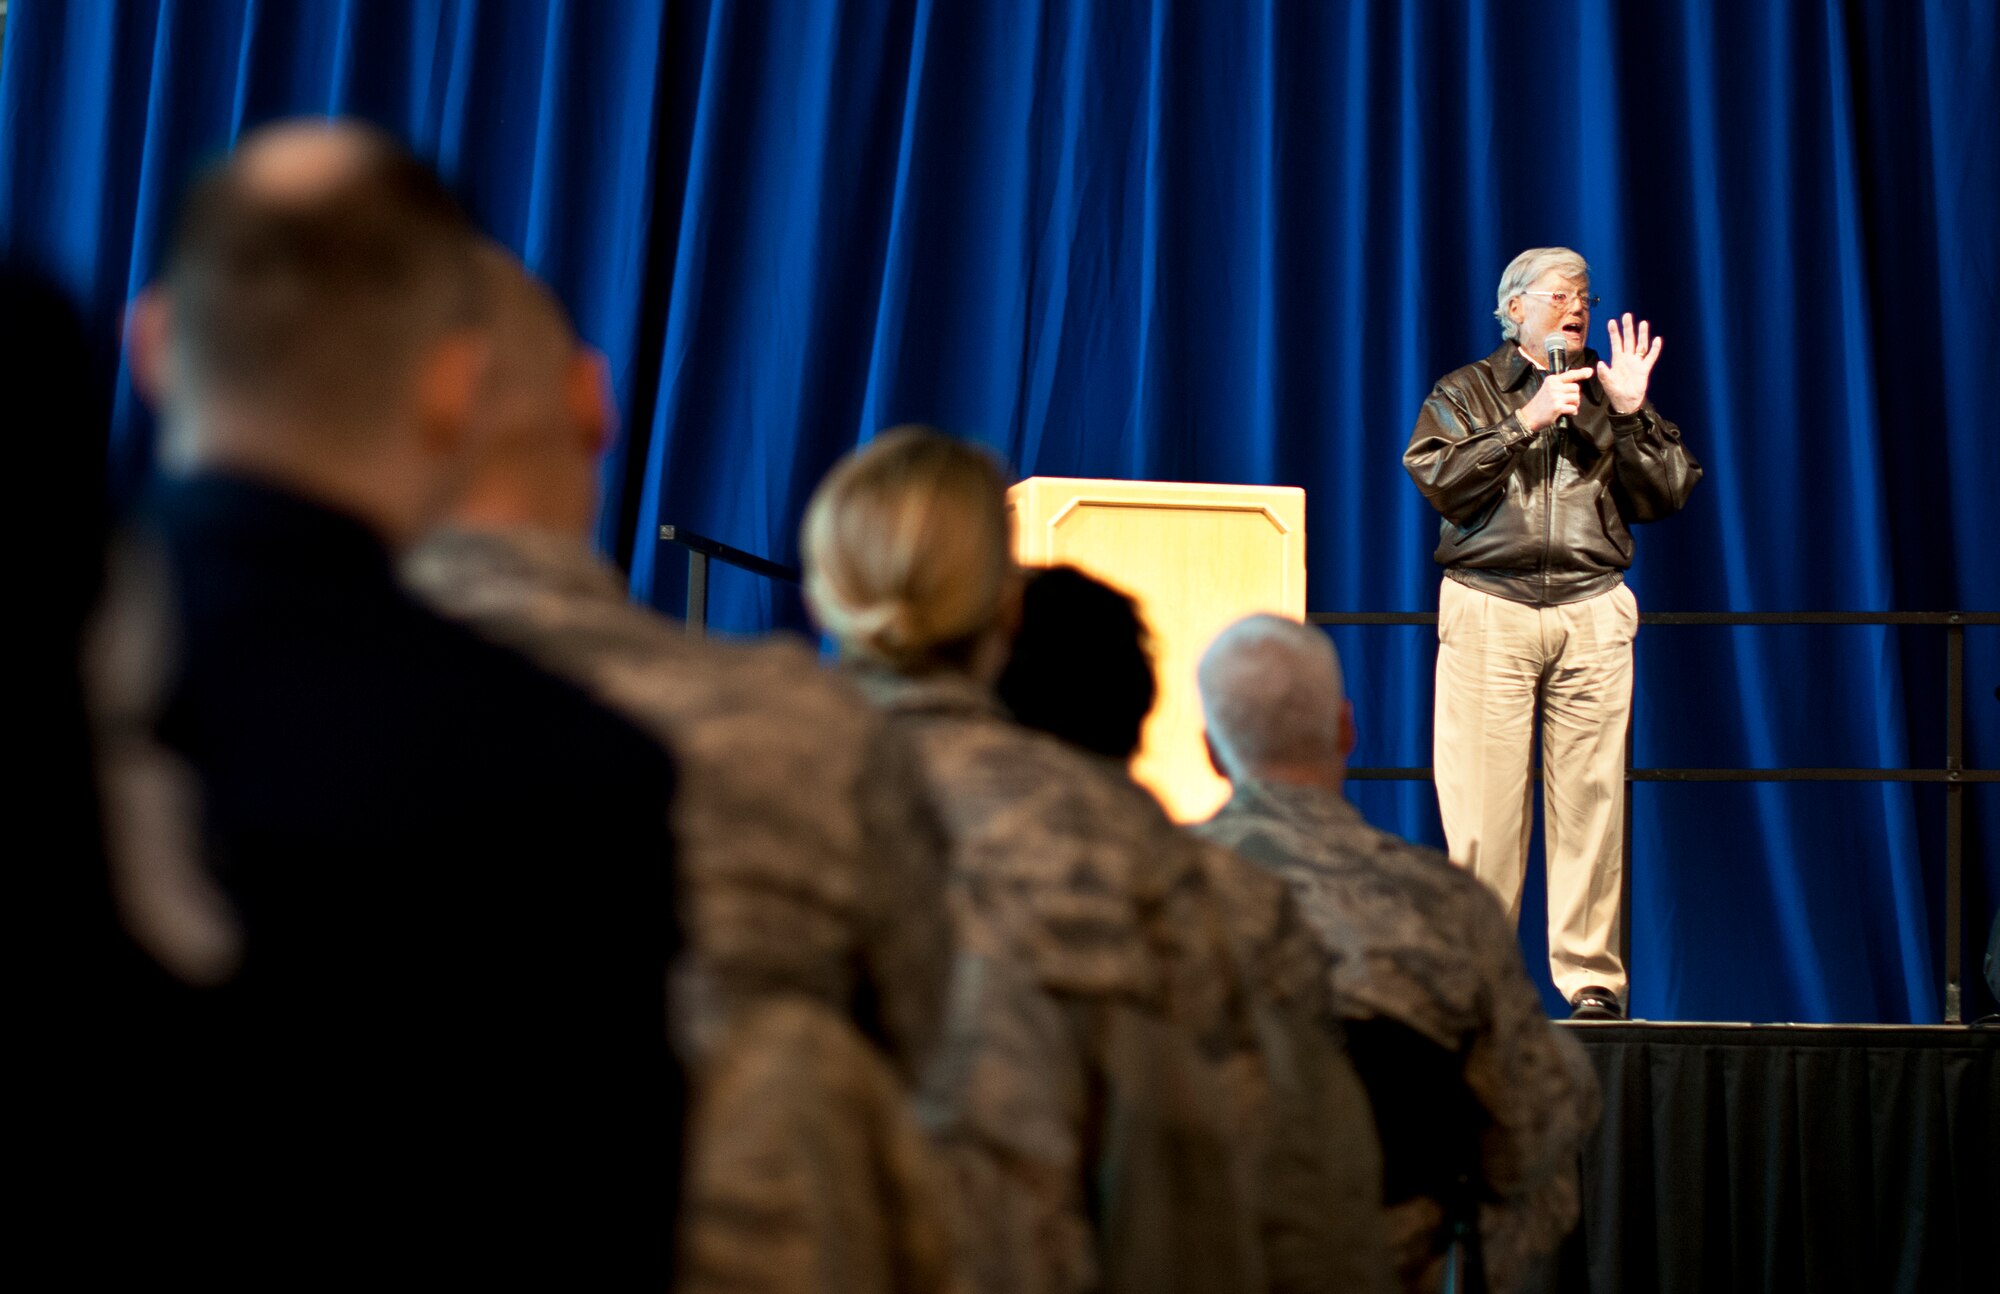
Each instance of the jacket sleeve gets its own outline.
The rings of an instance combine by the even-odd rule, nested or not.
[[[1677,427],[1660,416],[1649,402],[1633,415],[1611,415],[1615,472],[1615,496],[1622,515],[1627,522],[1642,523],[1661,519],[1681,510],[1703,471],[1683,444]]]
[[[1516,455],[1535,438],[1513,412],[1493,426],[1480,427],[1442,385],[1425,401],[1403,458],[1404,466],[1426,499],[1446,518],[1462,524],[1476,514],[1494,495],[1503,489]]]

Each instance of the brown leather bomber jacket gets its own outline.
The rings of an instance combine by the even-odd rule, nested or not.
[[[1678,429],[1647,403],[1635,415],[1614,415],[1595,375],[1583,382],[1581,406],[1568,432],[1530,433],[1516,415],[1539,388],[1543,374],[1510,341],[1483,359],[1445,375],[1426,399],[1402,461],[1420,490],[1444,518],[1435,559],[1454,580],[1489,593],[1529,605],[1564,605],[1604,593],[1620,583],[1634,551],[1629,526],[1670,516],[1683,506],[1703,470],[1683,446]],[[1596,365],[1597,355],[1588,349],[1572,364]]]

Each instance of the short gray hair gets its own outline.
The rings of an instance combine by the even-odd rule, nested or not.
[[[1580,280],[1587,286],[1590,279],[1589,265],[1579,253],[1565,247],[1538,247],[1523,251],[1508,265],[1499,283],[1495,316],[1500,321],[1503,339],[1514,340],[1518,335],[1518,325],[1506,314],[1509,303],[1550,270],[1560,272],[1567,278]]]
[[[1223,631],[1207,649],[1198,667],[1198,683],[1209,740],[1231,777],[1276,765],[1334,764],[1340,761],[1340,719],[1344,698],[1341,666],[1334,645],[1322,630],[1274,615],[1258,614],[1240,620]]]
[[[479,326],[484,291],[475,260],[478,232],[432,169],[376,128],[339,120],[301,119],[261,127],[192,185],[183,203],[160,279],[172,304],[174,362],[197,393],[219,392],[331,428],[374,435],[407,392],[425,352],[449,335]]]

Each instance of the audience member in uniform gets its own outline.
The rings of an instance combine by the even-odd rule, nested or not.
[[[972,1225],[974,1283],[983,1291],[1377,1289],[1389,1279],[1375,1218],[1380,1192],[1374,1144],[1348,1145],[1321,1118],[1279,1119],[1300,1113],[1293,1074],[1275,1070],[1263,1049],[1262,985],[1249,982],[1236,955],[1244,916],[1215,892],[1200,850],[1116,764],[1010,722],[993,695],[1020,609],[1020,577],[1009,556],[1003,477],[987,454],[934,433],[910,428],[887,433],[834,468],[808,507],[803,534],[808,604],[856,677],[912,738],[947,835],[962,950],[941,1058],[920,1106],[949,1158]],[[1299,992],[1312,991],[1323,970],[1304,935],[1257,967]]]
[[[480,445],[468,487],[450,522],[406,557],[405,578],[432,606],[585,688],[677,752],[682,780],[675,810],[689,954],[677,1020],[694,1082],[680,1290],[839,1291],[939,1290],[951,1287],[951,1240],[928,1145],[909,1112],[909,1084],[927,1058],[939,1024],[951,952],[940,837],[921,796],[908,749],[865,702],[799,644],[727,645],[690,639],[676,624],[630,601],[618,572],[589,549],[601,456],[612,436],[600,358],[579,342],[559,302],[502,249],[488,246],[480,259],[491,302],[492,359],[479,403]]]
[[[1020,625],[997,691],[1017,720],[1101,756],[1109,767],[1128,768],[1137,751],[1157,690],[1147,631],[1136,602],[1119,590],[1073,567],[1034,570],[1027,578]],[[1374,1127],[1367,1095],[1344,1052],[1344,1032],[1331,1010],[1324,959],[1283,881],[1219,845],[1207,844],[1201,851],[1206,878],[1229,912],[1244,976],[1281,1000],[1265,1005],[1260,1034],[1280,1046],[1266,1055],[1273,1076],[1285,1072],[1284,1058],[1292,1056],[1293,1089],[1274,1088],[1275,1094],[1298,1102],[1287,1117],[1328,1124],[1348,1145],[1367,1148],[1346,1157],[1358,1177],[1347,1185],[1350,1196],[1366,1190],[1369,1207],[1357,1224],[1377,1233],[1380,1223],[1372,1217],[1379,1202],[1379,1158],[1373,1153]],[[1310,989],[1284,988],[1295,972],[1311,977]],[[1297,1207],[1312,1207],[1290,1183],[1282,1189]],[[1321,1201],[1316,1204],[1333,1212],[1340,1206]]]
[[[120,1112],[134,1140],[101,1168],[100,1244],[76,1261],[142,1264],[150,1279],[268,1287],[320,1282],[664,1284],[669,1274],[681,1121],[678,1071],[666,1031],[666,975],[677,949],[668,758],[656,743],[569,687],[416,605],[397,585],[392,556],[434,524],[463,481],[486,354],[474,230],[431,172],[386,138],[354,125],[311,120],[260,129],[191,189],[157,286],[133,308],[134,372],[161,412],[166,470],[116,559],[91,666],[115,896],[132,935],[182,986],[149,1018]]]
[[[1259,614],[1232,625],[1207,649],[1198,676],[1212,757],[1233,788],[1228,803],[1197,831],[1282,876],[1331,955],[1333,995],[1376,1105],[1387,1164],[1391,1225],[1406,1290],[1437,1288],[1444,1203],[1463,1174],[1477,1203],[1488,1280],[1496,1292],[1520,1289],[1539,1258],[1551,1253],[1578,1217],[1576,1152],[1598,1113],[1598,1085],[1578,1045],[1550,1023],[1524,969],[1511,924],[1490,891],[1441,855],[1370,827],[1343,795],[1346,761],[1356,738],[1336,653],[1323,631],[1274,616]]]

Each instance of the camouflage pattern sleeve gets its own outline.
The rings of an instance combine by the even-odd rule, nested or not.
[[[1492,1117],[1481,1150],[1488,1184],[1504,1198],[1481,1208],[1481,1231],[1490,1285],[1497,1294],[1521,1289],[1541,1259],[1552,1253],[1577,1222],[1580,1212],[1579,1153],[1584,1139],[1601,1115],[1601,1095],[1597,1078],[1577,1041],[1548,1020],[1539,996],[1521,966],[1517,944],[1496,901],[1477,904],[1477,938],[1492,958],[1490,1025],[1475,1041],[1466,1060],[1466,1079]]]
[[[876,722],[862,749],[861,778],[855,796],[861,824],[862,881],[867,892],[862,903],[860,949],[866,993],[879,1018],[875,1023],[907,1082],[915,1080],[935,1045],[941,1024],[954,936],[945,892],[946,846],[942,829],[924,793],[920,774],[908,742],[888,723]]]
[[[1482,1256],[1490,1294],[1514,1294],[1546,1284],[1547,1264],[1576,1223],[1579,1212],[1579,1181],[1574,1166],[1531,1189],[1525,1196],[1479,1207]],[[1443,1277],[1442,1230],[1445,1219],[1440,1203],[1428,1197],[1417,1197],[1389,1209],[1388,1223],[1402,1287],[1415,1294],[1439,1289]]]
[[[770,997],[741,1012],[712,1056],[692,1121],[688,1179],[683,1199],[677,1289],[702,1294],[969,1294],[959,1264],[959,1220],[947,1178],[908,1107],[906,1089],[879,1053],[848,1023],[819,1001],[795,995]]]
[[[1090,1100],[1072,1020],[997,943],[975,915],[968,914],[966,944],[954,973],[944,1038],[917,1097],[918,1116],[936,1144],[966,1225],[963,1257],[971,1286],[982,1294],[1065,1294],[1098,1288],[1100,1278],[1085,1192],[1087,1153],[1080,1136]]]
[[[1332,1010],[1327,953],[1304,925],[1297,903],[1283,881],[1217,844],[1197,841],[1204,870],[1223,910],[1253,1035],[1254,1063],[1239,1066],[1239,1084],[1249,1088],[1246,1137],[1260,1148],[1250,1167],[1269,1288],[1276,1291],[1364,1291],[1393,1287],[1381,1206],[1382,1160],[1367,1094],[1346,1054]]]
[[[1478,903],[1474,933],[1492,968],[1486,979],[1491,1005],[1486,1028],[1474,1038],[1466,1059],[1465,1079],[1491,1117],[1482,1155],[1489,1185],[1502,1195],[1515,1194],[1569,1166],[1601,1111],[1598,1082],[1578,1042],[1550,1023],[1537,993],[1521,966],[1518,946],[1497,902]]]
[[[1499,1205],[1483,1205],[1480,1210],[1481,1241],[1491,1294],[1514,1294],[1529,1287],[1532,1279],[1576,1225],[1580,1214],[1579,1166],[1570,1163],[1528,1191],[1526,1195]]]

